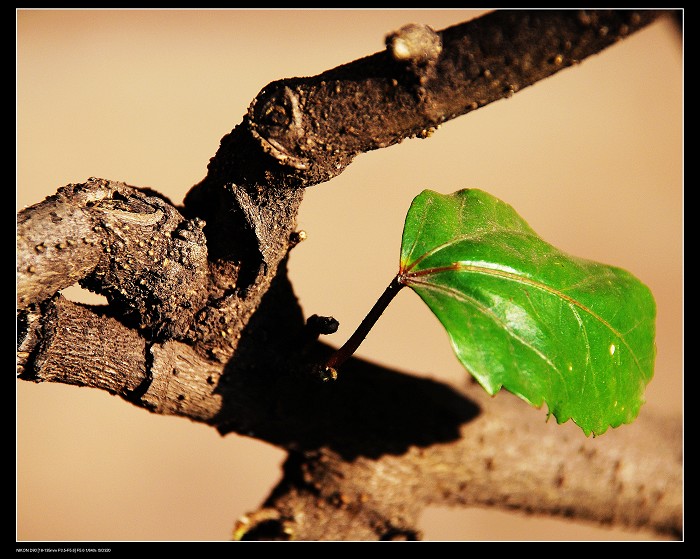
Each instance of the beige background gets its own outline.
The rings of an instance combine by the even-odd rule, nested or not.
[[[349,335],[396,272],[403,219],[411,199],[425,187],[447,193],[465,187],[483,188],[513,205],[545,239],[574,254],[627,268],[651,287],[658,304],[658,366],[642,412],[680,413],[682,402],[683,305],[682,43],[670,21],[661,21],[603,53],[507,99],[444,125],[434,136],[360,156],[340,177],[307,192],[298,223],[309,235],[291,258],[291,276],[306,314],[333,314],[342,327],[330,340],[340,345]],[[237,124],[259,90],[274,79],[314,74],[382,49],[384,35],[408,22],[424,22],[438,29],[472,18],[478,12],[464,11],[35,11],[17,11],[17,208],[36,203],[63,185],[96,176],[154,188],[180,202],[190,186],[201,180],[222,136]],[[57,385],[17,382],[17,540],[226,540],[237,517],[257,507],[278,478],[283,452],[267,444],[234,435],[221,438],[212,429],[177,418],[156,416],[99,391]],[[414,294],[406,290],[393,303],[358,352],[366,358],[420,374],[461,382],[465,376],[436,320]],[[468,540],[633,539],[653,536],[491,511],[430,509],[421,521],[426,539]]]

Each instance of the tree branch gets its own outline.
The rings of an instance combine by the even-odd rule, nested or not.
[[[97,178],[69,187],[18,215],[18,366],[21,379],[65,383],[100,388],[156,413],[179,415],[214,426],[222,433],[235,432],[259,438],[291,451],[284,478],[264,507],[241,524],[238,536],[307,539],[414,538],[419,511],[431,504],[496,506],[650,529],[677,536],[682,532],[681,449],[678,422],[642,421],[593,440],[571,437],[551,429],[521,401],[502,395],[490,401],[472,388],[463,390],[352,360],[346,367],[355,369],[338,383],[322,384],[310,372],[327,358],[331,349],[314,341],[318,334],[306,325],[286,274],[287,253],[302,238],[296,231],[296,218],[304,188],[338,175],[358,153],[395,144],[410,136],[424,137],[443,122],[510,95],[601,50],[652,21],[659,12],[502,11],[438,32],[417,25],[387,36],[387,50],[313,77],[284,80],[266,86],[252,103],[242,123],[223,139],[204,180],[190,191],[181,209],[149,191]],[[109,298],[109,308],[83,307],[53,294],[77,281]]]
[[[424,132],[447,120],[511,94],[595,53],[653,21],[660,13],[655,11],[498,11],[439,33],[414,25],[387,36],[387,50],[310,78],[285,80],[268,85],[254,100],[243,122],[222,140],[221,147],[210,162],[208,176],[188,193],[182,213],[154,193],[96,178],[83,185],[69,185],[44,202],[21,212],[18,221],[18,307],[38,302],[76,281],[107,297],[120,319],[135,324],[154,339],[186,339],[201,353],[225,362],[234,355],[241,334],[294,243],[297,214],[304,187],[339,174],[357,153],[390,145]],[[206,221],[206,248],[200,231]]]
[[[322,383],[290,359],[276,333],[265,329],[267,358],[235,361],[222,368],[220,362],[205,360],[184,343],[173,341],[152,345],[144,352],[152,364],[145,366],[143,345],[130,330],[95,311],[59,298],[40,309],[48,319],[29,318],[20,350],[24,356],[23,379],[60,382],[104,389],[156,413],[178,415],[215,426],[223,434],[233,431],[264,440],[291,451],[283,478],[262,509],[243,519],[236,532],[240,538],[307,539],[377,539],[417,537],[417,518],[428,505],[483,506],[521,510],[656,532],[678,537],[682,534],[682,440],[678,421],[643,415],[634,424],[611,430],[600,438],[585,439],[577,429],[546,424],[542,414],[506,392],[490,399],[478,385],[461,389],[392,371],[353,358],[345,367],[347,373],[338,383]],[[250,338],[243,336],[242,352],[261,345],[254,318]],[[332,349],[319,345],[307,354],[308,363],[317,363]],[[263,313],[278,308],[279,300],[267,300]],[[105,346],[102,335],[107,330],[114,343]]]
[[[355,61],[313,77],[284,79],[267,85],[251,104],[242,123],[223,139],[219,150],[209,165],[209,177],[238,184],[309,186],[326,181],[341,173],[358,153],[389,146],[411,137],[426,137],[442,123],[513,94],[600,51],[649,24],[661,15],[658,11],[497,10],[479,18],[436,32],[425,26],[410,25],[387,36],[387,50]]]
[[[93,178],[82,184],[68,185],[42,202],[18,213],[17,242],[17,309],[38,303],[78,281],[84,286],[107,297],[114,315],[157,338],[171,337],[182,338],[190,327],[196,311],[205,305],[209,288],[206,241],[202,232],[203,223],[199,219],[186,220],[170,202],[145,190],[140,190],[122,183]]]
[[[585,439],[566,427],[549,425],[510,394],[502,394],[487,402],[480,387],[470,387],[462,393],[481,405],[480,416],[461,425],[459,439],[426,447],[412,446],[401,456],[386,454],[378,459],[358,458],[348,462],[329,449],[289,455],[284,478],[261,509],[239,521],[238,538],[321,540],[416,539],[419,516],[425,505],[493,507],[562,517],[633,529],[645,529],[679,539],[682,533],[682,444],[678,421],[643,414],[635,423],[596,439]]]

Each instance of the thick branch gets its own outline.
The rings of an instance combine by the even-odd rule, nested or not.
[[[544,413],[505,393],[489,398],[477,385],[458,390],[439,383],[386,370],[358,360],[347,362],[345,376],[336,383],[322,383],[307,373],[330,349],[320,347],[308,355],[308,365],[293,364],[281,339],[269,327],[246,334],[241,341],[244,354],[266,340],[266,355],[252,354],[223,368],[216,360],[207,361],[183,343],[171,341],[145,348],[133,332],[98,312],[59,298],[40,309],[47,318],[38,322],[29,313],[21,347],[27,380],[60,382],[106,389],[156,413],[180,415],[215,426],[223,433],[234,431],[265,440],[291,451],[284,478],[262,510],[243,520],[239,536],[305,539],[369,539],[414,537],[420,512],[428,505],[486,506],[568,517],[678,536],[682,531],[682,443],[679,423],[643,414],[634,424],[611,430],[599,438],[585,438],[578,429],[544,423]],[[267,312],[279,307],[279,300],[268,300]],[[272,289],[282,298],[284,285]],[[113,343],[103,343],[107,331]]]
[[[682,443],[678,422],[643,414],[635,424],[617,429],[597,439],[586,439],[573,430],[545,424],[543,418],[510,395],[503,394],[490,401],[485,401],[478,386],[465,392],[483,405],[480,417],[462,426],[459,441],[437,444],[426,449],[414,446],[401,456],[386,455],[375,461],[363,457],[347,462],[326,449],[313,453],[291,455],[285,469],[285,477],[261,509],[242,520],[240,537],[313,540],[322,539],[348,540],[373,539],[415,538],[419,516],[425,505],[478,506],[517,510],[529,513],[559,516],[630,529],[642,529],[678,538],[682,532]],[[268,521],[266,534],[255,534],[258,526],[263,519],[274,519],[278,526],[276,534]]]
[[[86,183],[68,185],[42,202],[21,211],[18,216],[17,239],[17,304],[19,310],[41,302],[60,290],[79,282],[91,290],[105,295],[110,303],[112,313],[156,338],[184,336],[197,311],[205,305],[209,288],[209,277],[203,224],[199,219],[185,220],[172,204],[160,197],[119,182],[91,178]]]
[[[422,408],[409,400],[412,388],[391,377],[391,373],[364,362],[354,360],[351,372],[340,380],[365,389],[378,397],[358,399],[350,386],[342,398],[327,397],[319,407],[333,409],[323,420],[329,439],[318,448],[291,454],[285,469],[285,476],[261,510],[242,520],[239,537],[293,539],[366,539],[369,532],[374,539],[415,538],[417,522],[425,505],[480,506],[519,510],[532,514],[551,515],[680,537],[683,529],[682,435],[679,420],[642,413],[635,423],[615,429],[598,438],[585,438],[574,425],[558,426],[544,421],[544,414],[505,392],[491,399],[476,383],[452,393],[442,393],[424,381],[414,381],[423,399]],[[364,446],[358,455],[343,455],[352,444],[344,430],[352,422],[355,436],[371,440],[375,433],[382,433],[384,452],[376,457],[371,450],[373,442],[353,442]],[[385,435],[382,421],[401,421],[409,404],[416,421],[406,424],[411,433]],[[440,426],[449,427],[448,410],[452,412],[457,434],[439,438],[434,422],[438,408],[441,412]],[[265,533],[257,533],[259,521],[265,520]],[[366,411],[375,406],[383,408],[378,414]],[[391,448],[389,440],[406,442]]]
[[[340,174],[358,153],[394,144],[412,136],[424,137],[445,121],[507,96],[595,53],[653,20],[657,12],[503,11],[436,33],[422,25],[403,29],[387,37],[387,50],[316,76],[274,82],[261,91],[241,124],[224,138],[205,179],[189,193],[181,210],[156,195],[118,183],[96,179],[60,190],[58,195],[20,213],[18,227],[19,370],[24,380],[60,382],[103,389],[157,413],[179,415],[214,426],[222,433],[235,432],[258,437],[291,451],[285,478],[262,510],[241,527],[240,536],[259,536],[262,518],[275,536],[302,539],[412,538],[420,511],[428,504],[488,505],[651,529],[677,535],[682,531],[679,426],[642,420],[593,440],[552,429],[523,402],[502,394],[495,400],[352,360],[355,370],[339,383],[321,384],[309,372],[328,357],[329,349],[313,342],[286,276],[286,254],[301,237],[294,231],[302,189]],[[108,296],[109,309],[88,308],[52,295],[76,281]]]
[[[265,201],[233,186],[228,192],[236,202],[235,211],[246,216],[236,220],[231,212],[221,214],[228,225],[209,227],[210,239],[204,236],[204,221],[198,217],[187,219],[168,201],[153,193],[118,182],[92,178],[82,184],[72,184],[58,190],[57,194],[19,212],[17,231],[17,308],[22,310],[40,303],[62,289],[77,283],[108,298],[110,314],[129,326],[139,329],[146,339],[164,341],[170,339],[188,340],[200,354],[213,356],[223,363],[232,355],[243,330],[269,287],[281,262],[295,243],[293,230],[301,195],[275,196],[268,190]],[[228,254],[210,257],[208,250],[225,244]],[[251,230],[235,230],[243,221]],[[216,237],[215,231],[228,233],[223,240]]]
[[[199,316],[191,334],[194,345],[223,362],[234,354],[238,329],[248,321],[294,242],[297,212],[302,198],[302,187],[325,181],[341,173],[358,153],[389,146],[412,136],[424,137],[442,123],[518,91],[596,53],[654,20],[659,12],[605,11],[499,11],[437,33],[422,25],[412,25],[387,36],[387,50],[308,78],[290,78],[267,85],[251,104],[243,122],[222,139],[218,152],[210,161],[207,177],[190,191],[184,200],[186,215],[205,220],[213,287],[209,308]],[[220,323],[227,323],[232,315],[238,318],[233,337],[216,338]]]
[[[652,11],[498,10],[480,18],[436,32],[425,26],[412,25],[387,36],[387,50],[311,77],[280,80],[265,87],[251,104],[244,121],[222,140],[220,149],[209,165],[209,178],[239,184],[309,186],[328,180],[342,172],[357,154],[391,145],[410,137],[426,137],[441,123],[513,94],[604,49],[655,20],[660,13]]]
[[[199,352],[224,362],[234,355],[239,337],[295,242],[296,217],[304,187],[339,174],[357,153],[386,146],[411,136],[422,135],[442,122],[509,95],[600,50],[657,18],[657,12],[580,12],[572,11],[499,11],[438,33],[417,24],[387,36],[387,50],[310,78],[284,80],[268,85],[254,100],[243,122],[224,138],[217,154],[210,162],[208,175],[185,199],[185,217],[163,199],[116,182],[92,179],[84,185],[69,185],[53,197],[20,213],[18,231],[18,307],[41,301],[77,281],[107,296],[117,317],[148,332],[153,339],[187,339]],[[201,229],[206,221],[206,251]]]
[[[34,305],[20,313],[18,321],[18,346],[17,350],[19,378],[38,382],[57,382],[80,386],[89,386],[127,397],[143,384],[147,376],[146,345],[143,339],[135,332],[114,319],[104,315],[103,309],[86,307],[68,301],[59,295],[39,305]]]

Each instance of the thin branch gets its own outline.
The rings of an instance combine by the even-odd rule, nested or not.
[[[337,378],[337,373],[336,369],[342,365],[347,359],[353,355],[374,325],[387,307],[399,291],[404,285],[401,281],[400,277],[396,276],[385,290],[358,327],[352,335],[341,348],[332,355],[325,364],[324,374],[328,374],[332,378]]]

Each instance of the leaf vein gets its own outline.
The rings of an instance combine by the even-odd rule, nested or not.
[[[452,297],[465,303],[469,304],[488,317],[510,334],[514,338],[537,354],[538,356],[561,376],[561,372],[558,369],[555,364],[551,362],[547,356],[529,342],[516,333],[487,306],[475,299],[455,289],[444,286],[421,281],[422,280],[412,281],[412,285],[418,285],[426,289],[445,293]]]
[[[534,288],[561,299],[573,308],[577,308],[589,315],[602,324],[626,347],[632,357],[637,368],[643,372],[638,357],[620,332],[611,324],[601,316],[581,302],[557,289],[541,282],[536,281],[526,276],[504,270],[476,265],[466,262],[457,262],[448,266],[425,269],[403,275],[403,281],[409,284],[417,282],[416,278],[450,272],[461,273],[475,273],[510,281]],[[433,285],[428,282],[420,280],[420,285]]]
[[[515,231],[504,228],[496,228],[492,226],[490,229],[478,230],[472,233],[460,235],[452,237],[447,241],[438,245],[427,251],[420,256],[414,261],[407,265],[403,272],[406,273],[413,269],[421,262],[427,258],[462,241],[480,241],[484,236],[485,231],[490,234],[502,232],[506,232],[510,235],[517,235],[529,239],[539,240],[536,234],[528,231]],[[425,222],[426,221],[422,221],[420,233]],[[415,242],[411,249],[411,255],[415,246]],[[419,237],[416,234],[416,239]]]

